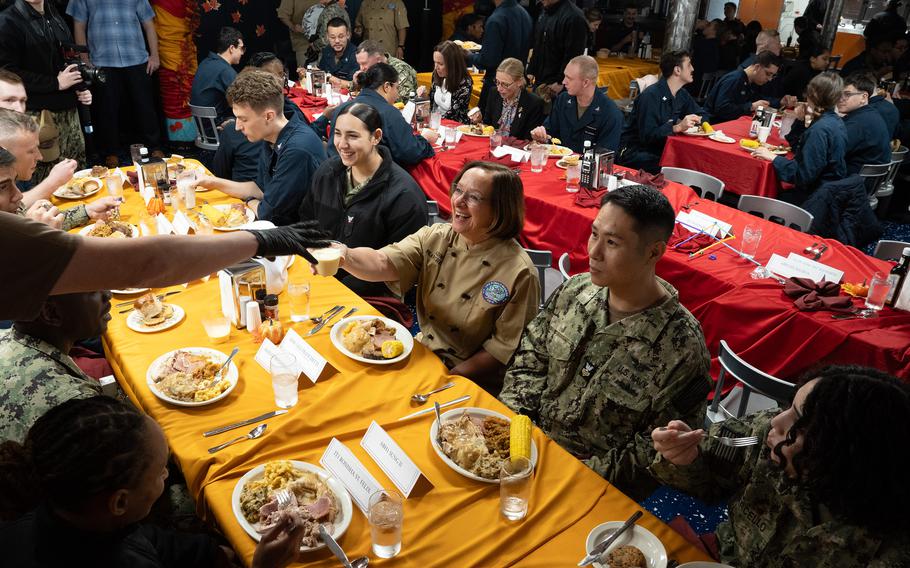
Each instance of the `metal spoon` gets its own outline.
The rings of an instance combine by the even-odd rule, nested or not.
[[[263,423],[252,429],[247,435],[238,437],[229,441],[209,449],[208,452],[212,454],[217,452],[233,444],[243,440],[259,438],[265,431],[267,427],[267,423]]]
[[[352,568],[366,568],[369,563],[369,557],[363,556],[351,561]]]
[[[426,403],[430,395],[443,391],[450,388],[454,386],[453,381],[441,387],[424,394],[417,393],[411,396],[411,401],[418,404],[422,404]]]
[[[317,324],[321,323],[326,316],[335,310],[336,310],[342,307],[336,305],[324,313],[320,316],[316,317],[311,317],[310,319],[313,323]]]

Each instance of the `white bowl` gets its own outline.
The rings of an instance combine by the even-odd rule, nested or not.
[[[666,551],[660,540],[652,533],[643,527],[635,525],[617,538],[606,550],[602,558],[609,552],[621,546],[631,545],[639,549],[644,555],[647,560],[648,568],[666,568],[668,561]],[[585,543],[585,551],[590,554],[596,545],[603,541],[623,525],[624,521],[613,521],[597,525],[589,534]],[[604,568],[605,565],[597,561],[592,564],[598,568]]]

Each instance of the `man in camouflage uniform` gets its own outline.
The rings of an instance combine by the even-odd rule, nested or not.
[[[646,469],[655,455],[648,432],[673,417],[684,416],[696,424],[704,420],[707,394],[710,389],[709,358],[699,323],[679,302],[675,288],[655,275],[655,265],[664,252],[676,218],[668,199],[652,188],[632,185],[607,194],[593,225],[589,242],[590,272],[574,276],[552,295],[544,308],[528,326],[506,374],[500,399],[516,412],[527,414],[548,436],[634,499],[644,498],[658,486]]]
[[[86,398],[102,394],[99,383],[81,371],[68,354],[76,341],[100,335],[105,330],[110,319],[110,293],[106,291],[52,296],[46,300],[39,315],[34,321],[16,321],[11,329],[0,332],[0,440],[10,439],[22,443],[28,430],[35,421],[51,408],[73,398]]]
[[[361,69],[354,75],[353,88],[358,74],[379,62],[387,63],[395,69],[399,76],[398,89],[400,102],[405,102],[411,92],[416,92],[417,85],[415,69],[405,62],[383,51],[380,45],[372,40],[365,40],[358,46],[355,57]]]

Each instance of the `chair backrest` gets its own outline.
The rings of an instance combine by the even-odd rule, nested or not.
[[[202,107],[189,104],[191,112],[197,131],[197,135],[195,141],[195,145],[199,148],[205,150],[217,150],[220,144],[220,139],[218,129],[218,124],[216,123],[217,113],[215,107]]]
[[[842,58],[842,55],[833,55],[829,57],[829,61],[826,70],[837,70],[839,66],[840,62]]]
[[[427,200],[427,206],[428,214],[427,225],[431,226],[437,223],[444,222],[441,218],[439,209],[438,202],[434,200]]]
[[[562,254],[558,260],[558,264],[559,270],[564,280],[568,280],[570,277],[570,260],[569,253],[567,252]]]
[[[724,182],[717,178],[707,174],[689,169],[673,167],[662,167],[661,171],[665,179],[685,185],[693,189],[703,198],[718,201],[722,195],[725,186]]]
[[[537,269],[540,287],[540,306],[542,307],[550,293],[563,281],[560,275],[558,284],[548,288],[546,285],[548,270],[552,270],[552,255],[551,251],[542,250],[524,249],[530,258],[533,264]]]
[[[908,148],[905,146],[901,146],[896,150],[892,151],[892,160],[885,184],[893,188],[893,183],[900,168],[908,153]]]
[[[772,222],[786,226],[802,232],[809,232],[814,216],[807,211],[795,205],[772,198],[750,195],[742,195],[738,203],[738,209],[768,220]]]
[[[743,392],[738,409],[732,415],[737,418],[743,416],[747,408],[749,396],[752,391],[759,393],[781,403],[786,403],[792,400],[796,389],[794,384],[774,377],[754,367],[735,354],[729,347],[725,340],[720,340],[718,357],[721,368],[710,409],[715,413],[718,409],[723,389],[725,376],[728,373],[743,384]]]
[[[702,75],[701,84],[696,99],[700,102],[705,99],[719,77],[723,74],[720,70],[712,73],[706,73]]]
[[[905,247],[910,247],[910,242],[906,242],[890,240],[880,240],[876,245],[873,255],[876,258],[886,260],[899,261],[902,255],[902,252]]]
[[[875,194],[880,187],[886,182],[891,168],[891,163],[886,164],[869,164],[863,165],[858,174],[864,178],[867,194],[871,196]]]

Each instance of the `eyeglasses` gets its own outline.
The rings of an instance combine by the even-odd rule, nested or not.
[[[851,91],[843,91],[841,94],[841,99],[847,99],[851,97],[856,95],[860,95],[864,94],[863,92]]]
[[[511,87],[516,83],[515,81],[508,83],[502,82],[498,80],[495,80],[495,86],[498,88],[502,88],[507,89]]]
[[[472,207],[477,206],[485,200],[486,198],[475,192],[466,192],[460,187],[456,186],[453,191],[452,194],[455,199],[456,200],[464,196],[468,206]]]
[[[390,86],[388,87],[397,90],[399,86],[400,85],[396,82],[394,83],[390,82],[385,83]]]

